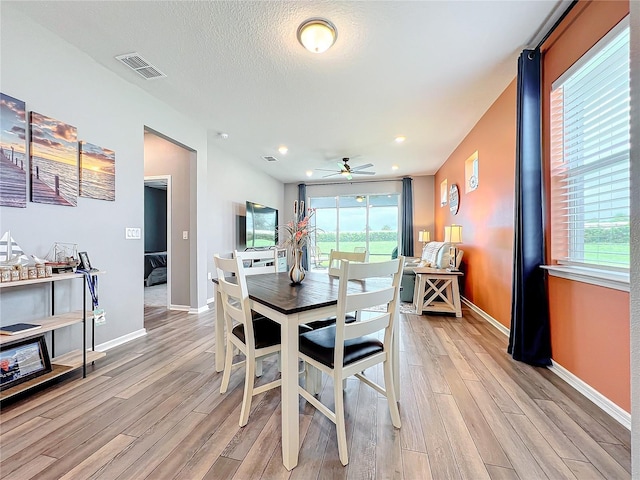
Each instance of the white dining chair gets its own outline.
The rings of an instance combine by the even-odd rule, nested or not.
[[[239,424],[241,427],[247,424],[251,405],[252,397],[266,391],[281,385],[281,379],[254,388],[256,372],[256,359],[280,352],[280,326],[275,322],[263,316],[252,318],[244,268],[240,258],[226,259],[216,254],[214,258],[218,279],[218,286],[221,296],[227,334],[225,362],[223,376],[220,389],[221,395],[227,391],[232,368],[245,365],[245,383]],[[244,361],[233,363],[234,346],[246,356]],[[235,275],[236,283],[231,282],[226,278]]]
[[[340,268],[341,260],[348,260],[352,262],[367,262],[367,254],[366,250],[357,252],[349,252],[343,251],[331,250],[329,257],[329,265],[328,272],[330,276],[339,276],[340,272]]]
[[[299,394],[323,414],[336,424],[340,462],[347,466],[348,458],[342,386],[343,379],[354,376],[373,388],[387,398],[393,426],[400,429],[401,424],[395,391],[392,367],[392,349],[394,322],[399,304],[399,289],[404,261],[404,256],[397,259],[378,263],[352,263],[347,260],[341,261],[336,324],[305,333],[300,335],[299,356],[305,363],[333,377],[335,411],[332,411],[308,391],[299,386]],[[371,291],[352,293],[348,291],[349,281],[364,281],[380,277],[392,277],[390,284]],[[374,312],[353,323],[345,323],[347,312],[361,310],[387,304],[386,312]],[[384,388],[362,374],[365,370],[379,363],[383,363],[384,379]],[[379,340],[376,334],[384,330],[383,342]]]

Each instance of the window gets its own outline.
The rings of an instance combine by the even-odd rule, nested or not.
[[[552,256],[560,263],[575,264],[607,269],[628,269],[630,258],[629,240],[630,234],[630,125],[629,29],[626,19],[612,30],[552,85],[551,100],[551,156]]]
[[[312,218],[318,230],[313,241],[312,250],[319,252],[323,259],[329,253],[331,249],[343,251],[357,251],[363,249],[369,253],[369,262],[389,260],[393,251],[399,244],[399,194],[364,195],[349,195],[334,197],[318,197],[310,198],[310,207],[316,209],[316,214]]]

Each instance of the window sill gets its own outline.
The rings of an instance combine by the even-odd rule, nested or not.
[[[583,267],[563,265],[544,265],[540,267],[549,271],[549,275],[604,287],[629,292],[630,288],[630,273],[614,272]]]

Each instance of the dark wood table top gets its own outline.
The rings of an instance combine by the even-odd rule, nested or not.
[[[327,273],[317,272],[307,272],[304,281],[300,284],[292,285],[287,272],[246,276],[247,287],[250,299],[286,315],[333,305],[337,305],[339,282],[338,278],[330,277]],[[354,293],[383,288],[391,284],[391,279],[377,278],[364,281],[349,281],[348,291]],[[217,279],[212,280],[217,284]]]

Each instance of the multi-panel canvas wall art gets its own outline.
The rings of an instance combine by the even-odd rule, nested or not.
[[[87,142],[80,142],[80,186],[79,191],[81,197],[112,201],[115,200],[115,152],[92,144]]]
[[[27,170],[28,166],[26,152],[26,115],[25,102],[4,94],[0,93],[0,206],[19,207],[26,208],[27,192]]]
[[[77,206],[78,184],[78,153],[77,128],[32,111],[30,115],[31,131],[30,130],[31,152],[31,198],[32,202],[70,206]]]

